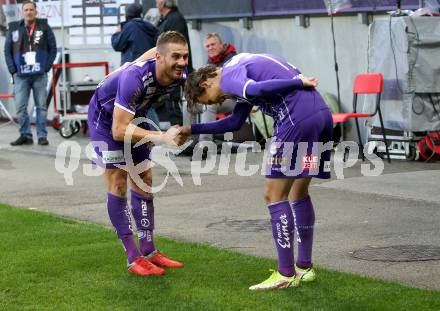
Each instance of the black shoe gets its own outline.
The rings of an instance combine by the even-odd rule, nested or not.
[[[48,140],[46,139],[48,138],[42,137],[40,138],[38,138],[38,144],[41,145],[45,146],[49,144]]]
[[[17,139],[17,140],[10,143],[10,145],[14,146],[27,145],[32,145],[33,143],[33,139],[29,137],[22,135]]]

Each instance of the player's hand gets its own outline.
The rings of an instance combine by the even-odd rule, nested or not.
[[[180,130],[178,126],[174,126],[172,127],[171,127],[165,132],[161,134],[161,140],[162,142],[173,146],[178,146],[182,139],[180,134],[179,136]]]
[[[303,83],[303,86],[306,87],[314,87],[318,86],[319,82],[319,80],[315,77],[306,77],[302,75],[299,76]]]
[[[175,140],[176,142],[179,146],[183,144],[188,138],[191,134],[191,126],[181,126],[180,128],[179,126],[179,131],[180,131],[177,138]]]
[[[132,62],[127,62],[125,63],[121,66],[115,70],[106,75],[105,78],[106,79],[113,74],[121,70],[126,68],[132,64],[134,63]]]
[[[182,126],[181,125],[180,130],[181,135],[183,135],[187,137],[191,135],[192,134],[191,130],[191,126]]]

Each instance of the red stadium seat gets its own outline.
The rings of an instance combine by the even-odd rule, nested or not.
[[[389,164],[391,162],[388,148],[388,144],[383,123],[383,119],[380,107],[380,101],[383,88],[383,75],[380,73],[368,73],[366,74],[358,74],[355,78],[353,89],[353,113],[336,113],[332,114],[334,123],[345,123],[351,119],[355,119],[360,150],[363,160],[365,159],[363,151],[363,145],[360,133],[358,118],[370,118],[374,116],[378,113],[384,142],[386,146],[386,151]],[[376,104],[375,111],[370,113],[356,113],[358,94],[376,94]]]

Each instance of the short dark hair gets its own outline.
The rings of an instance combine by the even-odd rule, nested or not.
[[[184,36],[180,33],[176,31],[168,31],[163,33],[158,37],[157,44],[156,44],[158,52],[163,52],[163,48],[165,44],[172,43],[183,44],[187,44],[187,41]]]
[[[200,84],[210,78],[216,77],[218,68],[213,64],[209,64],[202,67],[197,70],[192,72],[188,77],[185,84],[185,99],[187,100],[188,110],[196,110],[198,101],[200,96],[202,96],[205,92],[205,88]]]
[[[141,5],[137,3],[131,3],[126,6],[125,9],[126,20],[129,20],[135,18],[141,17],[143,10],[142,5]]]
[[[22,3],[22,9],[23,7],[23,6],[27,4],[32,4],[36,10],[37,6],[35,2],[31,0],[24,0]]]

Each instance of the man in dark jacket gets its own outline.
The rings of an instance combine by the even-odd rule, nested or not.
[[[187,41],[189,50],[188,66],[187,67],[188,73],[193,71],[191,55],[191,51],[188,33],[187,23],[183,16],[178,9],[176,2],[176,0],[156,0],[156,6],[161,16],[157,26],[158,27],[159,35],[168,31],[176,31],[182,34]],[[177,124],[182,125],[182,103],[183,89],[176,87],[176,91],[160,98],[156,104],[156,111],[159,116],[160,121],[169,122],[170,126]]]
[[[47,121],[47,108],[46,104],[47,94],[46,88],[47,82],[47,73],[51,68],[57,53],[55,36],[46,19],[36,19],[37,14],[36,5],[33,1],[25,0],[22,4],[22,13],[23,19],[19,21],[10,23],[5,44],[5,56],[9,72],[12,74],[15,82],[15,98],[17,105],[17,115],[20,125],[20,137],[10,145],[28,145],[33,144],[33,141],[28,113],[28,104],[31,88],[33,93],[36,110],[36,120],[38,143],[40,145],[48,145],[46,125]]]
[[[157,28],[150,23],[145,21],[141,18],[142,12],[142,5],[135,3],[127,5],[125,12],[126,18],[126,22],[121,25],[121,30],[113,34],[111,40],[112,46],[115,51],[121,51],[121,65],[127,62],[132,62],[149,49],[155,47],[158,34]]]
[[[156,5],[161,15],[158,25],[159,34],[168,31],[175,31],[179,32],[184,35],[188,43],[189,51],[189,63],[187,68],[189,73],[193,71],[191,52],[189,37],[188,32],[187,23],[185,19],[178,9],[176,2],[176,0],[156,0]]]

